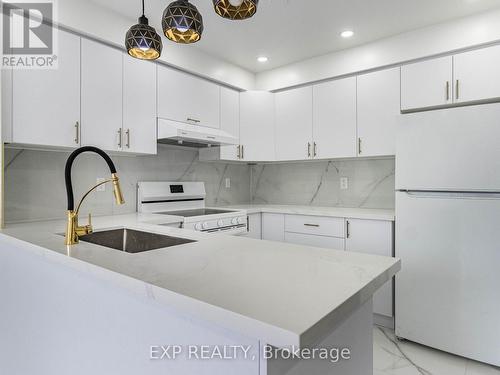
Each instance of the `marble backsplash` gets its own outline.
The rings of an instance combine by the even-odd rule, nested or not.
[[[92,193],[86,200],[82,208],[82,218],[88,211],[95,215],[104,215],[136,212],[136,185],[138,181],[205,181],[207,195],[207,205],[224,205],[248,202],[250,198],[250,171],[247,165],[239,164],[209,163],[199,162],[197,150],[175,147],[159,146],[157,156],[111,156],[117,169],[126,203],[120,207],[114,203],[111,186],[106,186],[106,191]],[[61,218],[65,216],[67,202],[64,179],[64,166],[70,152],[43,151],[5,149],[5,216],[7,222],[13,222]],[[97,177],[109,178],[109,171],[106,164],[99,156],[86,153],[76,159],[73,168],[73,178],[75,205],[85,191],[95,184]],[[225,187],[225,178],[231,178],[231,185],[229,189]]]
[[[344,160],[251,165],[231,163],[200,162],[196,150],[160,145],[157,156],[112,156],[120,176],[126,205],[116,207],[112,195],[112,190],[108,185],[105,192],[95,192],[88,197],[82,208],[82,216],[91,211],[95,215],[105,215],[136,212],[136,185],[138,181],[205,181],[207,195],[207,206],[256,203],[376,208],[394,208],[395,200],[394,159],[363,160]],[[64,181],[64,168],[69,152],[5,149],[5,217],[7,222],[13,222],[63,218],[66,210],[66,195]],[[109,172],[103,160],[92,154],[81,154],[74,163],[73,176],[75,199],[79,199],[86,190],[95,184],[98,177],[108,178]],[[347,190],[340,190],[340,180],[343,176],[348,178],[349,186]],[[231,187],[226,189],[225,178],[231,178]]]
[[[268,164],[251,166],[251,190],[252,202],[256,204],[285,204],[327,206],[394,209],[395,204],[395,159],[369,159],[324,161],[280,164]],[[342,177],[348,177],[348,189],[342,190],[339,182]]]

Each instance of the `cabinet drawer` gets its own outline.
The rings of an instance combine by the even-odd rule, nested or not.
[[[285,220],[285,231],[288,232],[326,236],[343,238],[345,237],[344,222],[344,218],[336,218],[316,216],[292,215],[286,215]]]
[[[294,244],[332,249],[339,250],[344,250],[344,240],[343,238],[324,236],[316,235],[285,232],[285,242]]]

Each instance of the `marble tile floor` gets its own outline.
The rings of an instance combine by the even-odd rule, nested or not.
[[[374,327],[374,375],[500,375],[500,368],[490,366],[430,348],[414,343],[406,341],[397,341],[393,331],[386,328]]]

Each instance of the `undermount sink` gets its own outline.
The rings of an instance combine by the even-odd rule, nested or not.
[[[163,248],[196,242],[196,241],[183,238],[169,236],[123,228],[117,229],[96,232],[79,237],[80,241],[91,243],[118,250],[130,253],[138,253]]]

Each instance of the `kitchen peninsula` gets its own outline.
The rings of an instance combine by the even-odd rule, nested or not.
[[[85,242],[66,247],[61,234],[65,226],[63,220],[9,225],[0,233],[0,293],[3,297],[0,330],[9,344],[11,353],[23,353],[28,346],[37,348],[29,362],[13,355],[5,365],[11,374],[28,373],[47,374],[166,374],[328,374],[355,375],[372,373],[372,295],[396,274],[401,266],[398,259],[230,236],[207,234],[176,228],[179,217],[152,214],[133,214],[94,218],[96,232],[112,228],[121,228],[188,239],[192,242],[176,246],[133,254]],[[242,354],[230,359],[192,360],[185,351],[175,359],[155,356],[166,352],[168,347],[184,348],[203,345],[214,347],[244,347],[249,349],[248,358]],[[275,358],[267,360],[262,352],[268,344],[283,354],[298,348],[349,349],[349,360],[316,359],[306,360]],[[39,370],[37,361],[52,364]]]

